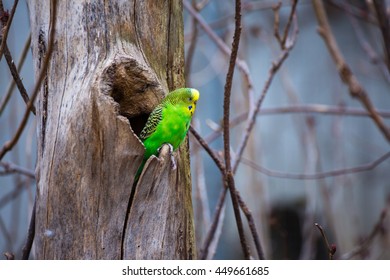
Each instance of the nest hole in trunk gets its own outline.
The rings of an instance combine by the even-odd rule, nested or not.
[[[164,96],[164,92],[153,70],[148,66],[131,57],[120,57],[115,59],[113,63],[107,68],[105,72],[108,77],[110,88],[109,93],[114,100],[119,106],[119,113],[128,119],[133,132],[139,137],[142,130],[145,125],[150,114]]]

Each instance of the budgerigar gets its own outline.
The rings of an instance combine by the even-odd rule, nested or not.
[[[153,155],[157,156],[160,148],[163,144],[169,144],[172,148],[172,152],[178,148],[185,138],[190,125],[191,120],[196,108],[196,104],[199,98],[199,91],[192,88],[181,88],[170,92],[152,112],[149,117],[145,126],[141,132],[140,138],[145,147],[145,152],[142,163],[137,172],[134,182],[136,183],[148,158]]]

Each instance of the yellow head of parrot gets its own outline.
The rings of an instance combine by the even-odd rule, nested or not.
[[[196,108],[197,101],[199,100],[200,94],[198,90],[192,88],[190,89],[191,95],[190,99],[189,99],[191,103],[188,107],[189,110],[191,115],[192,116]]]
[[[200,94],[198,90],[191,88],[190,91],[191,89],[192,98],[195,103],[196,105],[196,103],[199,99]]]

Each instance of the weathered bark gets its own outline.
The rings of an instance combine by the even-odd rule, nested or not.
[[[169,90],[184,86],[183,69],[183,37],[182,4],[179,0],[161,1],[112,0],[108,1],[58,1],[56,36],[54,50],[45,81],[37,101],[38,137],[36,232],[34,244],[36,259],[195,259],[195,251],[191,197],[191,185],[187,141],[175,156],[179,168],[173,170],[165,148],[159,159],[151,158],[146,165],[134,193],[134,197],[130,206],[134,176],[141,162],[144,150],[142,144],[134,133],[139,133],[149,113]],[[51,0],[29,0],[32,35],[32,47],[36,73],[41,66],[40,62],[45,53],[51,8]]]

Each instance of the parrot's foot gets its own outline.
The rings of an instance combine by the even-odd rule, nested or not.
[[[170,154],[171,160],[171,164],[172,170],[176,170],[177,167],[175,157],[174,159],[173,151],[173,147],[172,145],[168,143]]]
[[[175,157],[174,159],[173,150],[174,150],[173,147],[170,143],[165,143],[167,144],[169,148],[169,152],[171,160],[171,166],[172,170],[176,170],[177,167]],[[158,150],[159,154],[161,149],[161,148],[161,146]]]

